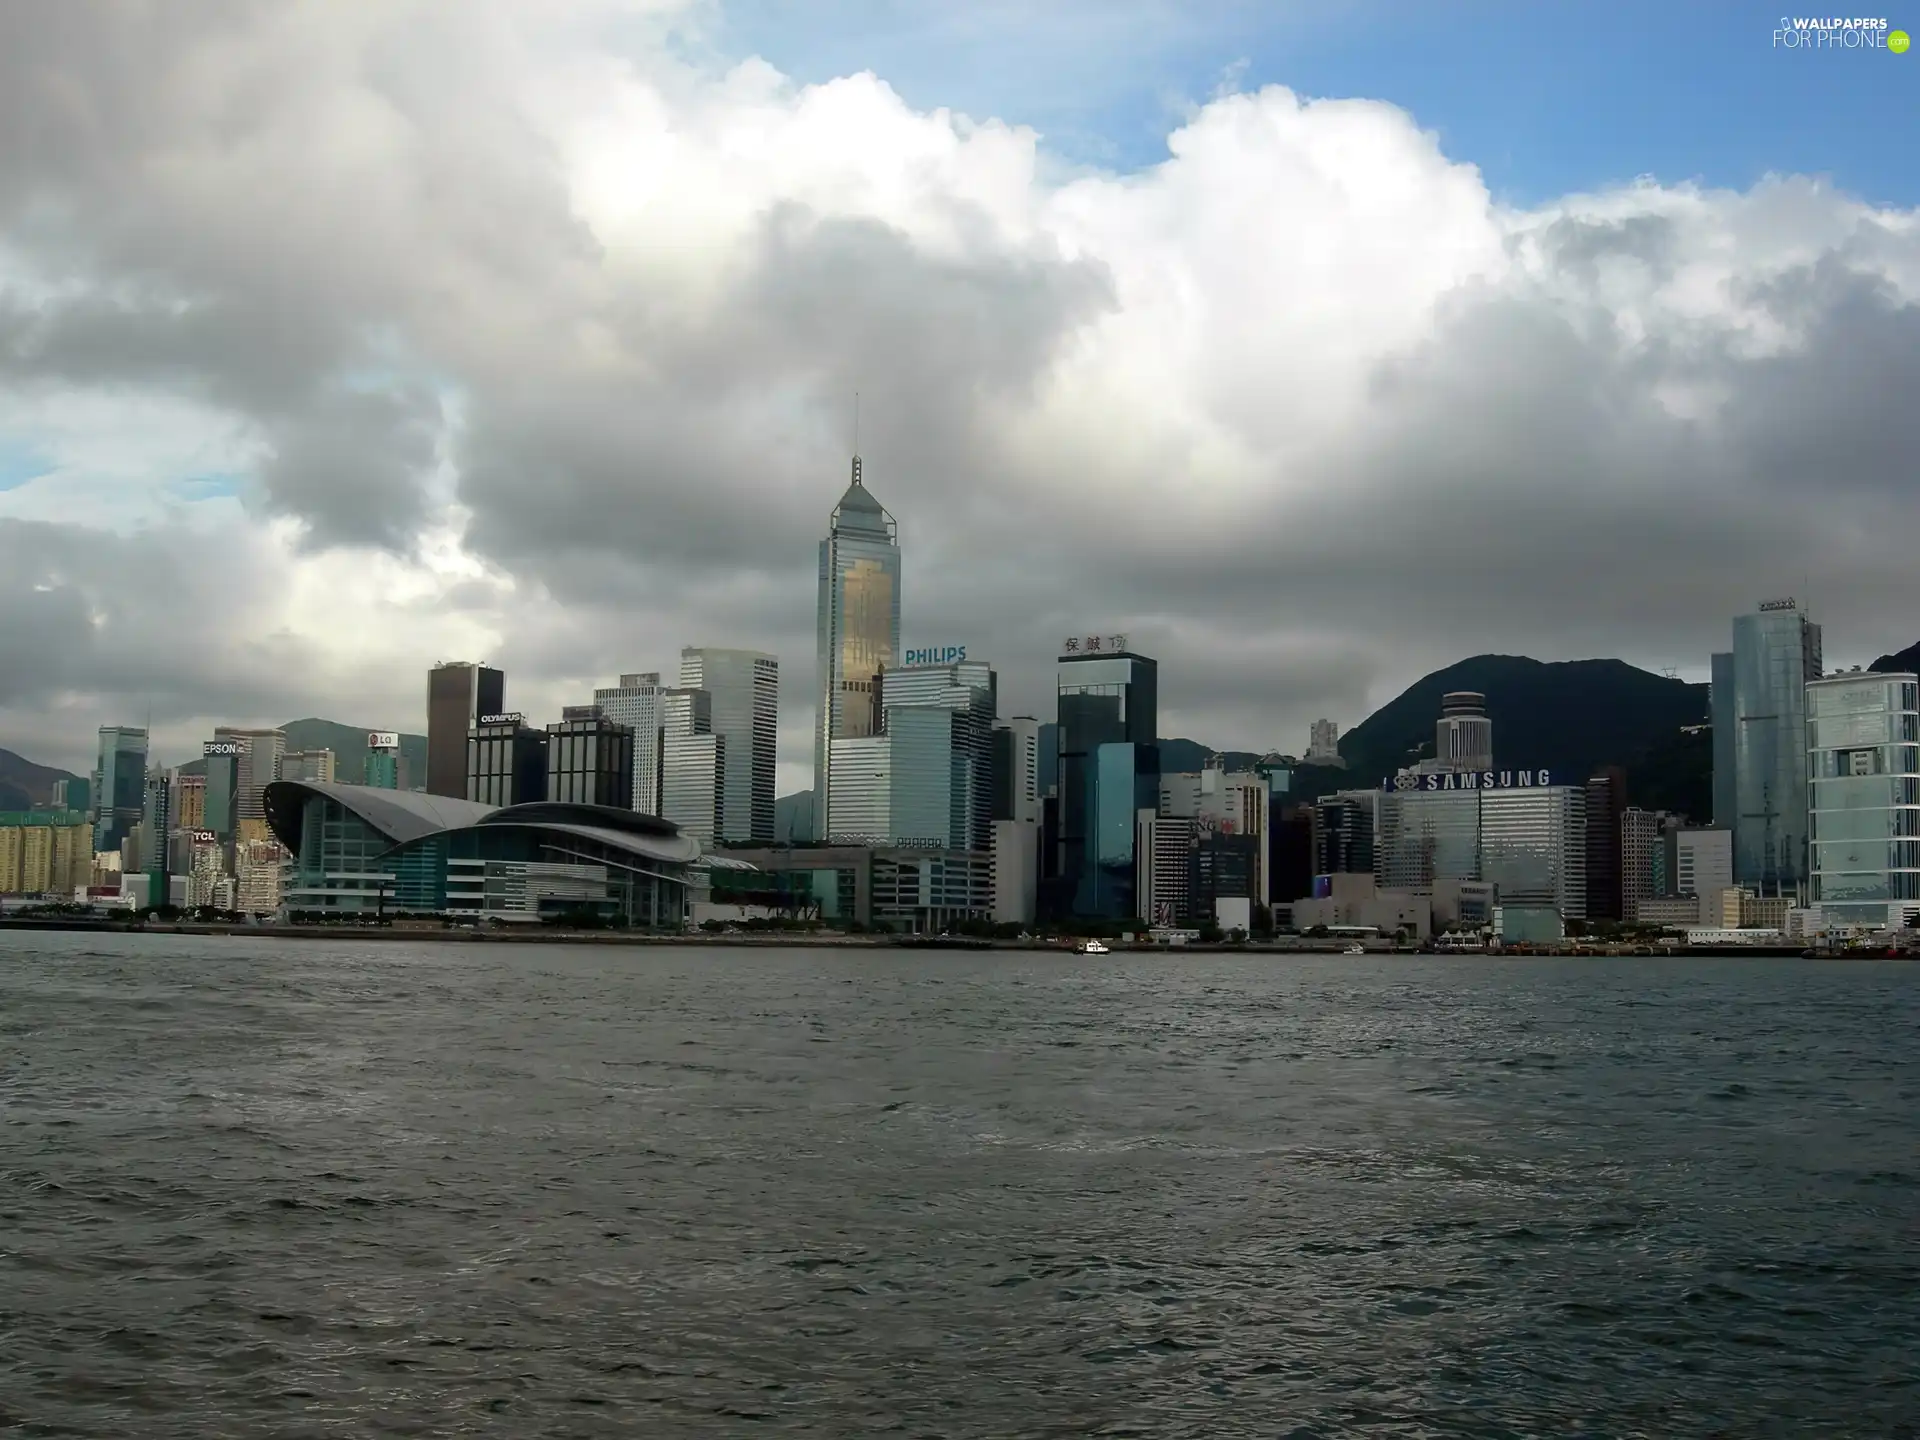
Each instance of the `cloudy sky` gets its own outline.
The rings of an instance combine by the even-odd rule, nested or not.
[[[1477,651],[1626,659],[1700,678],[1730,614],[1774,593],[1808,596],[1839,663],[1920,640],[1920,199],[1910,158],[1920,53],[1779,51],[1764,7],[1554,9],[1551,24],[1443,25],[1417,6],[1077,0],[942,6],[895,0],[549,0],[65,1],[0,7],[0,746],[84,771],[98,724],[153,719],[162,758],[187,758],[214,726],[308,715],[418,731],[431,661],[478,657],[505,666],[511,706],[545,719],[623,670],[673,669],[683,643],[766,648],[784,664],[782,791],[807,782],[816,543],[845,479],[855,391],[868,481],[902,524],[907,644],[964,644],[999,663],[1007,708],[1045,715],[1059,638],[1120,630],[1162,661],[1163,730],[1237,748],[1300,749],[1316,715],[1350,724],[1425,672]]]

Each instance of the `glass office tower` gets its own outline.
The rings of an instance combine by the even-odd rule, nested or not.
[[[1756,612],[1734,619],[1732,652],[1714,657],[1713,711],[1716,766],[1731,766],[1731,781],[1715,770],[1715,801],[1732,805],[1735,882],[1765,895],[1803,894],[1808,876],[1807,819],[1808,814],[1806,701],[1808,684],[1822,675],[1821,632],[1790,599],[1765,602]],[[1716,812],[1716,825],[1727,825],[1726,819]],[[1732,743],[1721,739],[1723,725]]]
[[[818,643],[814,802],[815,825],[823,835],[832,815],[832,740],[872,737],[880,733],[878,678],[882,670],[897,664],[900,652],[900,598],[901,560],[895,520],[863,486],[860,457],[853,457],[851,484],[832,513],[828,536],[820,543],[817,614]]]
[[[1820,907],[1822,928],[1897,928],[1920,903],[1920,678],[1912,674],[1853,673],[1814,681],[1807,686],[1810,800],[1811,901]]]
[[[773,843],[779,679],[777,658],[764,653],[734,649],[687,647],[681,651],[680,686],[708,692],[712,733],[724,738],[722,773],[724,823],[720,839],[742,843]]]
[[[1160,765],[1157,744],[1157,661],[1125,650],[1124,637],[1112,637],[1119,645],[1091,638],[1058,660],[1056,741],[1059,807],[1056,869],[1047,890],[1046,905],[1052,914],[1121,920],[1137,918],[1135,840],[1138,811],[1158,809]]]
[[[488,716],[504,713],[504,676],[501,670],[465,662],[447,662],[434,666],[429,672],[427,705],[428,727],[425,789],[428,793],[457,799],[466,795],[469,770],[468,740],[471,730]]]
[[[128,834],[141,823],[145,804],[148,733],[144,727],[100,726],[97,766],[90,785],[95,825],[94,849],[101,852],[117,851]]]
[[[664,697],[667,692],[657,671],[622,674],[617,685],[594,690],[594,704],[610,719],[627,726],[633,731],[632,808],[638,812],[659,817],[663,813],[659,790],[660,740],[664,716]]]

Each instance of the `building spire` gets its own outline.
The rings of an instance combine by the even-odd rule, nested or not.
[[[859,393],[856,389],[854,393],[852,460],[851,474],[852,484],[859,487],[862,483],[862,468],[859,450]]]

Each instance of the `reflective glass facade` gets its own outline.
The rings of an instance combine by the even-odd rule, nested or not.
[[[1716,772],[1715,799],[1732,805],[1735,882],[1767,895],[1798,893],[1808,880],[1806,686],[1821,675],[1821,632],[1788,600],[1734,620],[1732,652],[1715,660],[1715,755],[1731,766],[1731,784]],[[1719,737],[1722,724],[1731,728],[1731,745]]]
[[[1159,765],[1157,742],[1157,662],[1125,651],[1060,656],[1057,678],[1058,839],[1048,909],[1089,918],[1135,919],[1134,847],[1137,811],[1158,809]]]
[[[1375,843],[1376,877],[1381,888],[1430,890],[1436,880],[1481,880],[1481,865],[1479,848],[1481,791],[1396,791],[1390,790],[1380,793]]]
[[[1481,879],[1494,885],[1497,902],[1503,906],[1552,908],[1564,919],[1586,918],[1587,858],[1586,791],[1583,787],[1549,786],[1529,788],[1484,790],[1479,797]]]
[[[622,810],[631,810],[633,750],[634,735],[630,728],[595,712],[569,717],[547,727],[545,799],[552,802],[600,805]]]
[[[97,768],[91,786],[94,809],[96,850],[104,852],[118,851],[123,840],[141,820],[144,809],[148,734],[144,728],[108,726],[100,727]]]
[[[504,713],[504,674],[497,669],[464,662],[451,662],[435,666],[429,673],[426,792],[456,798],[466,794],[467,762],[467,736],[483,717]]]
[[[1855,674],[1814,681],[1807,687],[1812,875],[1810,899],[1821,907],[1823,924],[1878,926],[1904,923],[1900,902],[1920,902],[1920,679],[1910,674]]]
[[[860,459],[854,457],[852,482],[831,516],[829,534],[820,544],[818,573],[815,774],[814,814],[817,826],[831,822],[832,762],[831,740],[880,734],[878,678],[882,669],[894,666],[899,659],[901,558],[895,521],[862,484]]]

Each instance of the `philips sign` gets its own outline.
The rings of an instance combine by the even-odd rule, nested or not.
[[[967,654],[966,646],[949,646],[943,648],[909,649],[904,652],[904,665],[909,666],[953,664],[965,661]]]
[[[1383,782],[1381,789],[1396,792],[1424,791],[1491,790],[1546,787],[1553,783],[1547,770],[1541,770],[1493,771],[1416,775],[1402,775]]]

